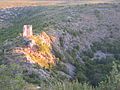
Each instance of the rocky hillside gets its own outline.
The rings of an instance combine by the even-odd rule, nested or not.
[[[24,71],[26,81],[34,82],[34,83],[39,83],[39,81],[34,81],[34,79],[39,78],[40,81],[42,76],[43,77],[45,76],[52,77],[48,75],[50,75],[54,76],[53,72],[57,73],[56,77],[64,80],[65,78],[70,79],[77,79],[84,82],[87,81],[96,86],[100,81],[104,80],[106,74],[110,72],[112,64],[111,65],[112,61],[114,61],[119,62],[120,56],[120,47],[119,49],[120,41],[119,42],[120,34],[120,4],[119,3],[115,4],[102,4],[86,5],[88,4],[82,5],[53,6],[45,7],[25,7],[21,8],[1,9],[0,12],[0,36],[1,50],[2,58],[1,56],[2,63],[18,62],[15,60],[21,61],[21,59],[25,59],[20,55],[16,56],[16,54],[11,53],[13,48],[22,46],[23,45],[22,38],[19,34],[22,32],[22,28],[24,24],[29,24],[33,25],[33,30],[35,34],[37,34],[43,30],[50,35],[52,35],[56,37],[56,42],[53,43],[52,47],[52,51],[55,56],[59,59],[55,68],[52,73],[51,71],[42,69],[38,66],[33,64],[29,64],[28,62],[22,64],[26,71],[25,73]],[[34,74],[35,78],[31,76]]]

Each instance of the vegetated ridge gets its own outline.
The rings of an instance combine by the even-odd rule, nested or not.
[[[60,6],[46,7],[23,7],[0,10],[1,22],[0,37],[1,47],[0,51],[1,57],[0,56],[1,62],[1,64],[5,64],[8,65],[14,63],[20,64],[22,67],[24,80],[30,83],[34,83],[40,85],[42,80],[46,83],[48,79],[52,82],[56,80],[59,81],[69,80],[73,80],[77,79],[80,82],[85,83],[83,82],[88,82],[94,86],[98,86],[100,82],[106,80],[107,76],[110,72],[112,68],[112,63],[113,61],[119,64],[120,55],[120,47],[119,49],[120,42],[119,37],[120,39],[120,23],[119,25],[120,19],[120,4],[101,4],[89,5],[85,4],[87,5]],[[33,25],[33,30],[36,34],[44,30],[48,35],[52,35],[56,37],[56,41],[52,45],[52,53],[59,59],[56,66],[51,70],[47,70],[43,68],[42,68],[36,64],[29,63],[29,61],[23,62],[27,59],[25,57],[18,54],[13,54],[11,50],[15,48],[16,47],[20,47],[25,44],[22,42],[23,38],[18,34],[22,33],[22,28],[24,24],[27,24]]]

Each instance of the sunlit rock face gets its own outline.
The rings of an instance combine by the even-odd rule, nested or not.
[[[41,32],[43,33],[40,33],[40,35],[34,35],[28,38],[31,42],[30,42],[28,46],[20,47],[21,48],[14,50],[18,53],[23,53],[29,62],[30,61],[32,63],[36,63],[40,65],[40,66],[45,68],[49,68],[53,67],[56,63],[54,62],[56,62],[56,58],[51,52],[52,47],[51,45],[54,40],[56,39],[52,36],[47,35],[45,32]]]

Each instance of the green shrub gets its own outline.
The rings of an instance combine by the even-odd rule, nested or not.
[[[16,64],[12,64],[10,65],[6,66],[8,65],[1,65],[0,68],[0,89],[3,90],[22,90],[25,85],[25,81],[24,81],[22,76],[22,72],[21,68],[17,65]]]

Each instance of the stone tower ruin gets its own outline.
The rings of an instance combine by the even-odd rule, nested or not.
[[[24,25],[23,28],[23,36],[24,38],[28,38],[32,36],[33,34],[32,29],[32,25]]]

